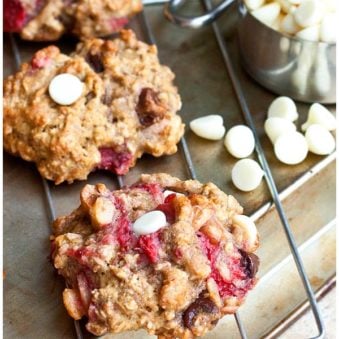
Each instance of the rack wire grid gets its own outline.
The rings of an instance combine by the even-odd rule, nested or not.
[[[217,22],[212,22],[212,27],[216,41],[224,62],[225,70],[228,74],[231,80],[233,88],[244,118],[247,124],[251,129],[254,135],[256,155],[265,173],[265,179],[271,195],[272,200],[276,208],[284,231],[297,269],[305,291],[307,296],[308,304],[311,308],[318,331],[318,332],[313,338],[324,338],[325,334],[324,325],[315,296],[305,270],[303,262],[301,258],[287,217],[282,204],[270,167],[266,158],[250,111],[241,85],[234,70],[229,54],[226,42],[223,38]],[[198,179],[187,142],[184,135],[180,141],[182,153],[190,179]],[[54,205],[52,197],[50,183],[42,177],[41,178],[47,204],[49,220],[52,224],[56,217]],[[138,15],[148,43],[156,45],[156,41],[145,11]],[[21,58],[17,40],[14,34],[9,34],[11,46],[16,66],[18,69],[21,63]],[[247,339],[246,329],[238,313],[235,313],[234,317],[240,334],[243,339]],[[77,339],[82,339],[84,336],[79,321],[74,321],[75,330]],[[166,3],[169,0],[144,0],[144,6],[159,5]],[[210,0],[200,0],[206,10],[212,9],[212,4]],[[116,175],[116,179],[119,187],[124,186],[124,177]],[[332,160],[336,157],[334,153],[328,160]]]

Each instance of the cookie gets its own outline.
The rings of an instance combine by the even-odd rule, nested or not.
[[[123,30],[119,38],[112,40],[91,39],[79,44],[75,53],[70,56],[62,54],[57,47],[51,46],[37,52],[29,63],[23,63],[19,72],[5,80],[4,89],[4,147],[10,153],[21,157],[26,160],[35,162],[42,176],[58,184],[65,181],[84,180],[94,169],[105,169],[118,174],[125,174],[145,152],[157,157],[177,152],[177,144],[185,131],[181,119],[176,113],[181,107],[181,101],[176,88],[173,84],[174,75],[169,68],[159,63],[156,46],[138,41],[131,30]],[[74,83],[65,81],[57,86],[51,86],[60,76],[66,74],[66,79],[78,78],[82,86],[79,92],[80,96],[73,104],[62,105],[58,99],[69,99],[75,92]]]
[[[242,214],[243,210],[234,197],[225,194],[212,183],[202,184],[195,180],[182,181],[167,174],[141,175],[140,181],[131,186],[112,192],[102,184],[84,186],[80,195],[81,205],[68,216],[59,217],[53,225],[51,257],[55,267],[66,280],[68,286],[63,293],[63,300],[69,315],[75,319],[87,317],[86,329],[96,335],[142,329],[161,338],[193,338],[203,335],[213,328],[224,315],[234,313],[244,301],[248,291],[255,286],[259,260],[253,252],[258,248],[258,236],[255,224]]]
[[[4,32],[19,32],[21,37],[26,40],[43,41],[52,41],[57,40],[65,33],[70,33],[81,38],[89,38],[106,36],[122,29],[128,22],[131,17],[142,10],[142,0],[33,0],[4,0]]]

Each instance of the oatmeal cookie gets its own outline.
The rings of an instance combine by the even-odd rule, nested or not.
[[[4,0],[4,31],[9,32],[19,32],[22,38],[27,40],[42,41],[50,41],[57,40],[65,33],[71,33],[81,38],[86,38],[106,36],[122,29],[128,22],[129,18],[142,10],[142,0],[32,0]]]
[[[88,320],[86,329],[96,335],[142,329],[163,339],[188,338],[199,337],[211,330],[224,315],[234,313],[243,302],[248,291],[255,285],[259,259],[254,253],[258,245],[258,236],[255,224],[242,214],[243,209],[233,197],[225,194],[212,183],[202,184],[195,180],[182,181],[167,174],[143,175],[135,185],[111,192],[102,184],[84,186],[80,195],[81,205],[68,216],[59,217],[53,224],[53,235],[51,239],[51,257],[55,267],[66,280],[68,286],[63,293],[64,304],[70,316],[77,320],[85,316]]]
[[[7,151],[26,160],[35,162],[42,176],[59,184],[64,181],[85,180],[90,172],[98,168],[109,170],[118,174],[125,174],[145,152],[157,157],[166,154],[174,154],[177,150],[177,144],[184,132],[184,126],[180,118],[176,113],[181,107],[181,101],[176,88],[173,84],[174,75],[168,67],[160,65],[155,46],[138,41],[131,30],[123,30],[118,39],[106,41],[98,39],[88,40],[79,44],[76,52],[70,56],[63,55],[57,47],[51,46],[37,52],[29,63],[23,64],[19,72],[5,80],[4,91],[4,146]],[[73,74],[83,82],[82,95],[72,104],[67,106],[56,103],[49,94],[49,85],[57,74]]]

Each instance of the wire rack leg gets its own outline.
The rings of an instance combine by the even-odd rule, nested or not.
[[[322,338],[324,335],[324,325],[317,302],[308,278],[292,232],[281,202],[279,196],[270,168],[261,145],[259,137],[251,114],[248,106],[240,83],[234,71],[227,47],[216,22],[212,22],[212,27],[227,70],[230,77],[236,95],[246,121],[252,130],[255,138],[257,155],[265,174],[265,178],[282,224],[295,262],[298,271],[311,306],[318,330],[318,334],[315,338]],[[211,10],[212,6],[210,0],[202,0],[207,10]]]

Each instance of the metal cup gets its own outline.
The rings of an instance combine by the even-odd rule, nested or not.
[[[317,102],[330,104],[336,102],[336,43],[315,42],[303,40],[285,35],[267,26],[254,17],[248,10],[242,0],[238,0],[240,19],[238,26],[238,35],[241,58],[245,69],[255,80],[265,87],[280,95],[285,95],[304,102]],[[211,10],[200,16],[182,16],[177,13],[177,8],[186,0],[169,0],[165,8],[165,15],[173,22],[184,27],[198,28],[213,21],[235,1],[233,0],[225,0]]]
[[[281,95],[285,95],[301,101],[307,102],[336,103],[336,44],[332,43],[316,42],[303,40],[285,35],[267,26],[255,18],[248,10],[244,4],[240,1],[239,6],[240,19],[238,27],[238,33],[240,52],[243,64],[248,73],[257,81],[265,87]]]

